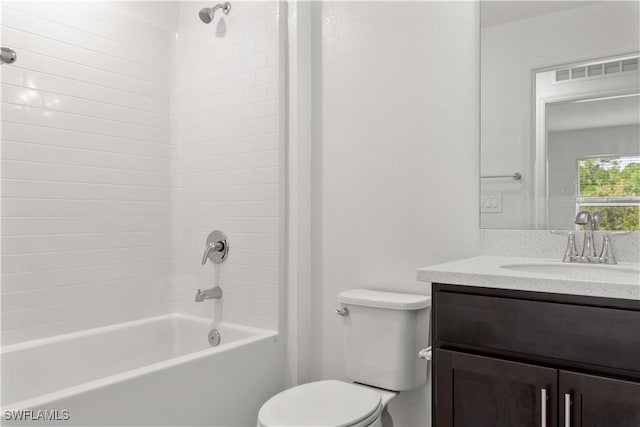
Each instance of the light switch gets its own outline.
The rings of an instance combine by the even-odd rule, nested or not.
[[[482,213],[502,213],[502,192],[482,192],[481,197],[480,204]]]

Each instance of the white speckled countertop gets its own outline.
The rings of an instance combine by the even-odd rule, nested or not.
[[[621,263],[617,266],[597,266],[598,270],[592,275],[588,274],[581,274],[579,278],[568,275],[562,275],[534,273],[501,268],[502,265],[525,264],[565,264],[560,261],[547,259],[518,257],[494,256],[478,256],[418,269],[418,280],[426,282],[529,291],[625,299],[640,300],[640,276],[636,276],[629,279],[613,279],[603,278],[608,268],[638,269],[638,264],[626,263]],[[570,264],[574,266],[589,269],[590,265]]]

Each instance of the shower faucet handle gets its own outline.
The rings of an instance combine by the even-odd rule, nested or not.
[[[217,264],[223,263],[227,259],[229,251],[229,242],[225,233],[219,230],[215,230],[209,234],[205,244],[205,248],[201,262],[203,266],[208,259]]]
[[[207,245],[204,252],[201,264],[204,265],[212,252],[219,252],[224,250],[224,244],[221,240],[216,242],[212,242],[208,244]]]

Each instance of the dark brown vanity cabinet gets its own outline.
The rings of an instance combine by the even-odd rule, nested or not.
[[[544,416],[547,427],[553,427],[557,424],[549,421],[556,419],[556,406],[549,403],[557,388],[557,375],[556,370],[533,365],[512,362],[500,359],[480,356],[460,352],[437,349],[437,369],[438,419],[437,426],[500,427],[538,427],[543,425],[541,421]]]
[[[434,427],[640,427],[640,301],[623,300],[434,284],[433,305]]]
[[[635,382],[596,376],[573,372],[559,371],[559,391],[561,420],[568,420],[571,426],[592,427],[602,427],[615,426],[623,427],[640,426],[640,382]]]

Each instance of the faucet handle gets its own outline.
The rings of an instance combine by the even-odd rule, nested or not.
[[[224,250],[224,244],[221,240],[216,242],[211,242],[206,245],[201,264],[204,265],[212,252],[219,252]]]
[[[613,251],[612,240],[612,236],[610,233],[606,233],[603,237],[603,241],[602,248],[599,258],[599,262],[606,264],[618,264],[616,259]]]
[[[418,352],[418,357],[421,359],[430,360],[428,361],[432,360],[432,346],[430,346],[428,347],[423,349]]]
[[[210,233],[205,244],[205,249],[201,263],[204,265],[208,259],[217,264],[224,262],[228,256],[229,248],[229,242],[225,233],[219,230],[216,230]]]
[[[601,263],[613,265],[617,264],[617,260],[615,256],[613,244],[613,237],[630,234],[630,231],[622,231],[620,232],[608,232],[604,234],[603,239],[603,243],[601,252],[599,258],[599,260]]]
[[[574,231],[562,230],[551,230],[551,234],[562,236],[567,236],[567,245],[563,257],[562,262],[576,262],[578,258],[578,254],[576,245],[576,241],[575,237],[576,233]]]
[[[574,262],[578,258],[578,254],[575,239],[575,233],[571,231],[568,236],[567,246],[563,258],[563,262]]]

